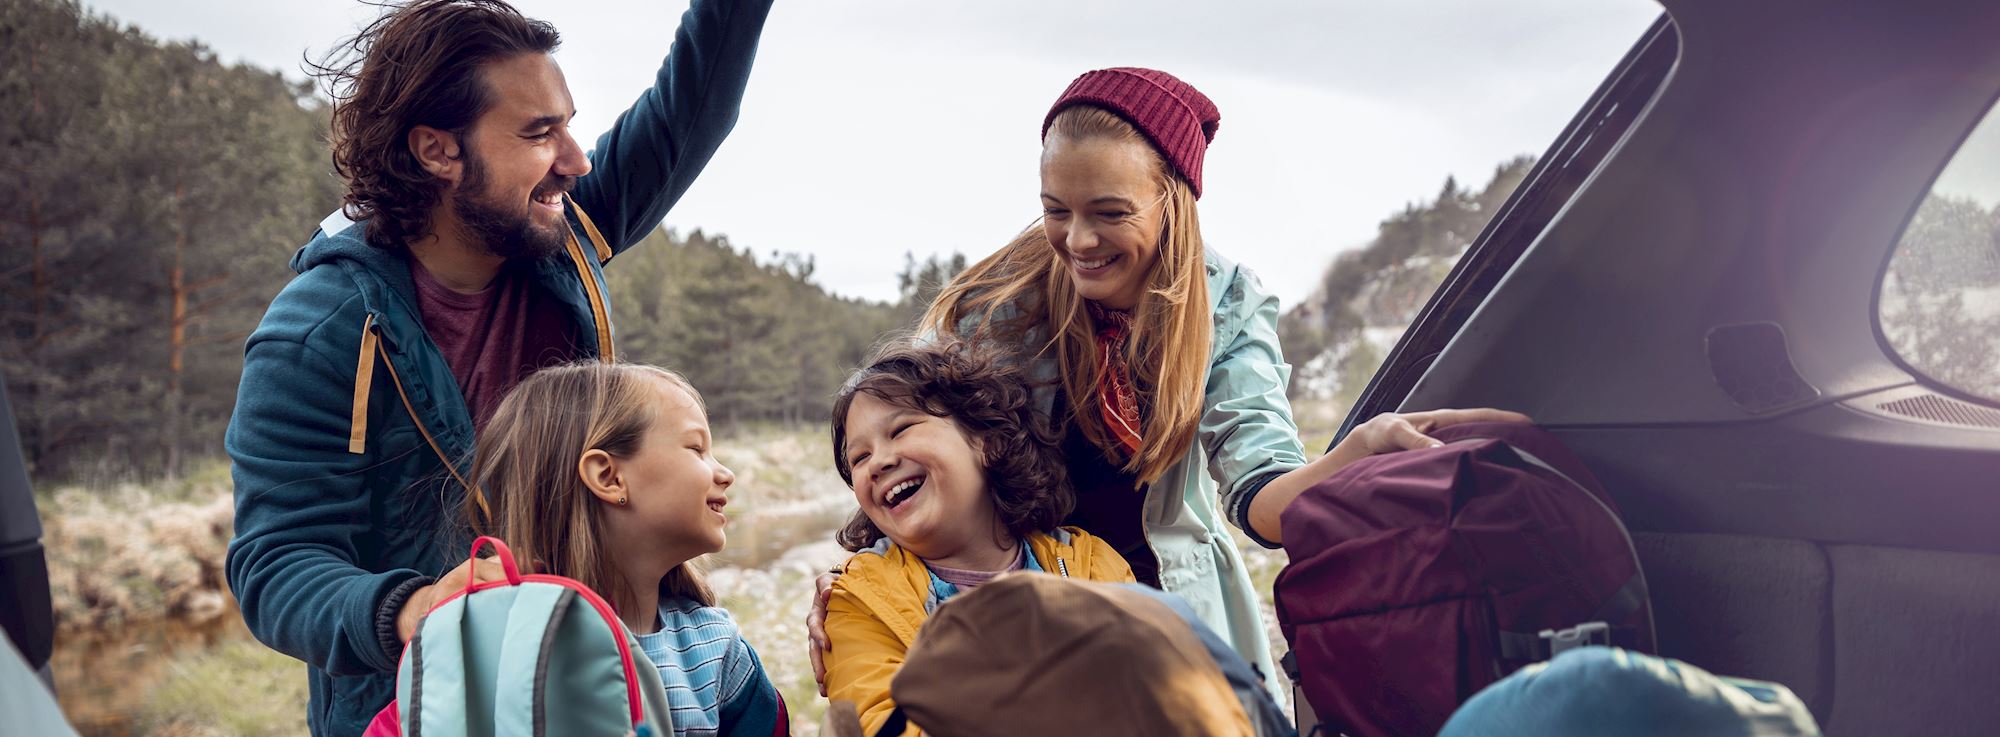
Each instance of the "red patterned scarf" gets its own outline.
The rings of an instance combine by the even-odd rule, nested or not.
[[[1104,424],[1111,436],[1119,445],[1124,457],[1129,458],[1137,454],[1142,445],[1141,426],[1138,397],[1125,356],[1124,345],[1129,334],[1132,317],[1130,312],[1103,308],[1093,301],[1085,301],[1097,326],[1098,367],[1101,384],[1098,403]]]

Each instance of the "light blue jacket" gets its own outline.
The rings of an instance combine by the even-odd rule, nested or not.
[[[1204,256],[1214,323],[1203,409],[1196,440],[1184,457],[1145,489],[1144,530],[1159,562],[1161,587],[1184,598],[1203,620],[1270,680],[1276,672],[1260,612],[1260,599],[1225,523],[1244,527],[1250,494],[1275,475],[1303,466],[1306,462],[1286,392],[1291,370],[1283,358],[1276,329],[1279,310],[1277,298],[1264,292],[1254,273],[1207,248]],[[1053,413],[1059,379],[1055,357],[1043,357],[1031,363],[1030,374],[1043,386],[1036,400],[1045,417]],[[1008,320],[1016,308],[1009,304],[993,311],[994,320]],[[960,324],[960,333],[970,335],[980,317],[975,315]],[[1045,333],[1030,329],[1025,340],[1037,348]]]

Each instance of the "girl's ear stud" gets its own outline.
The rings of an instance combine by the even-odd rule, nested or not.
[[[623,506],[627,505],[628,499],[624,496],[620,496],[617,501],[619,505]]]

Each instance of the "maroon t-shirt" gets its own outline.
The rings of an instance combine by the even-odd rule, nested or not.
[[[486,289],[473,295],[456,292],[434,279],[415,258],[409,259],[423,325],[449,365],[473,419],[475,431],[482,428],[505,394],[529,374],[544,367],[577,358],[576,324],[567,307],[535,283],[531,264],[510,262]]]

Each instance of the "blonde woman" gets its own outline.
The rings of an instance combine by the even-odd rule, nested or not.
[[[1224,522],[1235,525],[1269,548],[1281,546],[1280,511],[1306,488],[1361,456],[1436,445],[1424,432],[1457,422],[1527,419],[1497,410],[1450,410],[1378,417],[1360,426],[1327,455],[1307,463],[1285,393],[1289,375],[1275,332],[1279,306],[1250,272],[1205,246],[1197,213],[1205,151],[1219,124],[1219,110],[1204,94],[1168,73],[1150,69],[1114,68],[1089,72],[1076,79],[1044,116],[1041,173],[1042,220],[947,285],[923,317],[926,330],[1006,343],[1028,355],[1040,413],[1068,434],[1064,446],[1078,498],[1068,522],[1108,541],[1130,564],[1139,580],[1177,594],[1263,674],[1274,672],[1258,598]],[[809,617],[817,672],[823,645],[823,604],[830,577],[822,576],[820,602]]]

